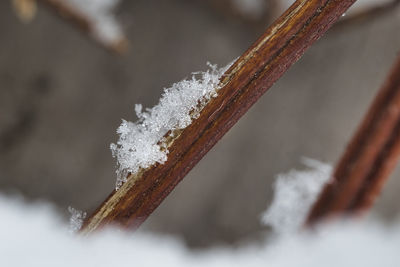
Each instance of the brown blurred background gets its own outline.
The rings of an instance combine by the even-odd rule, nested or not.
[[[116,56],[106,51],[47,9],[39,7],[36,17],[30,24],[22,24],[14,14],[9,1],[0,1],[0,194],[21,194],[29,200],[44,200],[53,202],[65,216],[68,205],[90,212],[100,204],[114,187],[116,164],[109,150],[109,144],[117,140],[116,130],[122,118],[135,121],[134,103],[141,103],[148,108],[157,103],[163,88],[188,76],[192,71],[205,70],[207,61],[223,66],[243,53],[281,11],[276,1],[267,1],[262,12],[254,17],[238,12],[229,1],[171,1],[138,0],[122,2],[116,13],[130,42],[130,49],[124,56]],[[142,230],[173,234],[185,240],[190,246],[201,247],[218,244],[237,244],[258,238],[263,228],[259,223],[260,214],[266,209],[272,196],[271,184],[276,174],[301,167],[300,158],[305,156],[332,163],[337,160],[377,90],[382,83],[400,47],[400,8],[392,8],[384,12],[343,22],[332,29],[305,54],[241,120],[190,173],[144,224]],[[373,212],[377,216],[390,220],[399,216],[400,172],[393,174]]]

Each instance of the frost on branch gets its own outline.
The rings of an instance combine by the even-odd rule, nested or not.
[[[168,149],[165,137],[168,133],[170,137],[174,137],[174,131],[186,128],[200,113],[209,100],[217,95],[219,80],[221,76],[229,66],[219,69],[214,65],[208,64],[210,69],[205,72],[198,72],[192,73],[191,79],[185,80],[175,83],[170,87],[165,89],[158,104],[152,108],[142,111],[142,105],[139,104],[135,105],[135,111],[139,120],[135,123],[124,120],[116,132],[120,135],[118,143],[110,145],[112,153],[118,162],[116,190],[126,181],[126,173],[135,173],[141,168],[145,169],[156,163],[164,163],[167,159]]]
[[[300,228],[304,222],[312,205],[316,200],[323,187],[327,182],[330,177],[333,168],[329,165],[313,159],[303,158],[303,164],[310,169],[304,170],[292,170],[287,173],[278,175],[274,187],[274,197],[272,203],[266,212],[262,215],[262,222],[266,225],[271,226],[275,232],[281,234],[290,233]]]
[[[70,233],[75,233],[81,229],[83,222],[83,221],[86,217],[86,212],[81,211],[71,207],[68,207],[68,211],[70,212],[71,216],[69,222],[69,229]]]
[[[113,9],[119,4],[120,0],[63,0],[65,3],[70,5],[78,11],[84,15],[92,22],[94,27],[92,30],[95,38],[99,39],[103,42],[111,45],[114,43],[124,39],[122,31],[113,13]]]

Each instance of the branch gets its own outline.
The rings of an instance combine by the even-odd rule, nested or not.
[[[37,0],[52,11],[53,11],[60,17],[68,22],[73,25],[82,32],[87,35],[98,44],[108,50],[114,53],[119,54],[123,54],[126,50],[128,46],[128,41],[123,35],[116,39],[111,39],[106,37],[101,34],[96,26],[94,21],[87,16],[78,9],[64,1],[58,0]]]
[[[104,202],[85,222],[82,229],[82,233],[89,233],[100,227],[111,223],[126,227],[138,227],[153,211],[193,167],[262,95],[284,74],[286,70],[302,56],[306,49],[322,36],[329,28],[356,0],[297,0],[289,9],[268,28],[265,32],[229,69],[221,78],[221,88],[218,92],[218,96],[212,99],[201,112],[199,117],[186,128],[178,133],[170,141],[168,159],[165,163],[156,165],[128,176],[127,181],[118,191],[114,190]]]
[[[369,110],[336,167],[331,181],[324,189],[318,200],[311,211],[307,220],[307,224],[312,224],[321,220],[329,218],[335,215],[346,213],[360,213],[365,211],[371,207],[376,198],[379,194],[383,185],[386,181],[396,165],[400,154],[400,55],[384,85],[378,93]]]

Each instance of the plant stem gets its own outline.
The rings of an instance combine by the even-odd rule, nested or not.
[[[330,182],[324,189],[309,215],[307,222],[309,225],[322,220],[345,213],[351,214],[353,213],[358,214],[363,212],[370,208],[380,192],[383,185],[386,181],[396,165],[400,154],[400,55],[390,74],[385,83],[378,93],[357,131],[350,142],[345,152],[337,165]]]
[[[111,194],[103,203],[85,222],[82,229],[82,233],[89,233],[100,227],[111,223],[127,227],[138,227],[153,211],[193,167],[262,95],[302,56],[306,49],[322,36],[330,27],[356,0],[298,0],[268,28],[265,32],[230,68],[221,78],[221,88],[218,92],[218,96],[212,99],[201,112],[200,116],[170,141],[168,160],[163,164],[157,164],[147,169],[129,175],[127,181],[118,191],[114,190]]]

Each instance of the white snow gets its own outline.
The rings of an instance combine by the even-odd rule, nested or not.
[[[352,267],[356,266],[371,267],[381,266],[390,267],[400,266],[400,254],[397,250],[400,246],[400,224],[389,226],[371,222],[367,223],[343,222],[332,225],[326,225],[313,232],[296,233],[290,236],[282,236],[267,240],[260,244],[255,245],[240,246],[236,249],[226,248],[214,248],[199,252],[190,251],[180,242],[174,239],[139,233],[134,234],[110,229],[100,232],[86,238],[68,234],[67,226],[61,222],[58,215],[48,206],[39,205],[27,206],[18,201],[8,199],[0,195],[0,266],[13,267],[53,267],[90,266],[103,267],[116,266],[120,267],[131,266],[172,266],[177,267],[206,266],[215,267],[236,266],[247,267],[258,266],[281,267],[295,266],[316,267]]]
[[[91,20],[94,26],[93,33],[95,37],[106,43],[111,44],[124,38],[123,37],[122,30],[113,13],[113,9],[119,4],[120,0],[62,0],[68,4],[69,4]]]
[[[202,109],[208,102],[209,100],[217,95],[219,79],[229,66],[219,69],[214,65],[208,64],[210,69],[205,72],[198,72],[192,73],[191,79],[182,81],[175,83],[170,87],[165,89],[158,104],[152,108],[142,111],[142,105],[139,104],[135,105],[135,111],[139,120],[135,123],[124,120],[116,132],[120,135],[117,144],[111,144],[111,148],[113,157],[117,158],[118,164],[116,190],[126,181],[126,175],[128,172],[135,173],[141,168],[145,169],[158,162],[162,164],[167,160],[168,150],[164,141],[164,137],[169,131],[172,136],[175,130],[183,129],[190,125],[193,119],[197,117]]]
[[[83,221],[86,217],[87,213],[76,209],[72,207],[68,207],[68,211],[70,212],[71,216],[69,222],[69,230],[71,233],[75,233],[80,230],[81,226],[82,228]]]
[[[271,226],[274,231],[279,234],[291,234],[299,229],[304,223],[310,209],[312,205],[316,200],[323,187],[328,182],[333,168],[329,165],[313,159],[303,158],[303,163],[309,169],[303,170],[292,170],[287,173],[277,175],[277,176],[274,188],[274,196],[271,205],[262,216],[262,222],[266,225]]]

